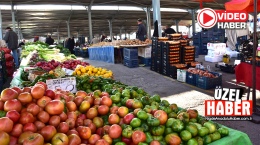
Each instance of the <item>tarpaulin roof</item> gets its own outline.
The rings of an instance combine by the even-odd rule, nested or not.
[[[225,3],[225,9],[228,10],[244,10],[250,13],[253,12],[254,12],[254,0],[232,0],[229,2]],[[258,13],[260,10],[260,0],[258,0]]]

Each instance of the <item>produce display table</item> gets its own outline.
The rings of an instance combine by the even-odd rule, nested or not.
[[[240,64],[236,66],[235,71],[237,84],[238,83],[244,82],[247,87],[252,88],[252,65],[248,63],[243,62],[241,63]],[[260,82],[260,67],[256,67],[256,82]],[[260,83],[256,83],[256,89],[259,90],[260,90]]]
[[[114,52],[114,46],[102,46],[100,47],[91,47],[88,49],[89,57],[90,60],[94,60],[103,61],[109,63],[115,63]]]

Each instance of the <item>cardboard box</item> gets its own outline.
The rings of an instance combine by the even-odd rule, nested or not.
[[[151,58],[151,50],[152,50],[151,46],[147,46],[149,47],[139,47],[138,50],[138,56],[140,56],[146,58]]]
[[[226,49],[226,44],[224,43],[207,43],[207,49],[212,50]]]

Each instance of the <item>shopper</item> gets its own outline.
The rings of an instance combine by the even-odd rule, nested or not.
[[[34,38],[34,42],[40,41],[39,40],[39,36],[35,36]]]
[[[147,33],[146,28],[142,22],[142,19],[138,19],[137,21],[138,25],[138,29],[136,33],[137,40],[138,39],[142,41],[145,41],[146,39],[146,35]]]
[[[25,40],[23,38],[22,42],[20,42],[18,46],[20,47],[18,48],[20,48],[25,45]]]
[[[19,65],[18,56],[17,50],[18,46],[18,37],[16,33],[9,27],[6,28],[6,33],[3,39],[4,40],[6,41],[8,48],[12,50],[12,54],[14,58],[15,63],[15,67],[18,68]]]
[[[72,55],[73,53],[74,55],[74,51],[75,41],[73,36],[72,38],[70,38],[68,39],[68,43],[67,44],[69,49]]]
[[[46,43],[50,45],[53,45],[54,43],[54,39],[50,37],[52,36],[48,35],[45,42]]]
[[[166,37],[168,33],[169,34],[173,34],[177,32],[172,28],[171,29],[171,24],[170,26],[169,24],[165,26],[165,28],[164,32],[162,36]]]

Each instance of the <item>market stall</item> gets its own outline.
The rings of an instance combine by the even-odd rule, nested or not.
[[[92,60],[97,60],[106,62],[111,63],[115,63],[116,61],[120,63],[124,62],[123,61],[123,58],[125,58],[123,51],[124,48],[135,49],[137,48],[137,50],[135,53],[134,51],[135,55],[134,57],[138,57],[138,49],[141,50],[142,50],[142,48],[147,46],[150,44],[150,40],[147,40],[144,42],[137,40],[122,40],[118,41],[108,42],[103,42],[96,44],[95,44],[88,48],[89,55],[89,59]],[[139,58],[134,58],[137,59]]]
[[[5,104],[0,111],[0,122],[9,122],[6,127],[0,129],[2,134],[7,137],[11,137],[11,142],[26,143],[30,141],[25,138],[28,136],[37,135],[40,139],[36,141],[41,144],[49,142],[55,144],[57,137],[62,137],[65,142],[76,144],[87,142],[93,144],[129,144],[132,142],[146,145],[151,143],[170,144],[179,144],[183,143],[192,144],[209,144],[213,145],[226,144],[252,144],[250,140],[246,134],[207,120],[194,109],[184,108],[179,108],[177,104],[171,104],[167,101],[162,99],[159,95],[151,95],[147,93],[141,88],[124,84],[117,81],[112,71],[103,68],[92,66],[88,63],[76,60],[69,54],[70,57],[61,57],[59,53],[55,54],[61,59],[53,60],[48,60],[55,56],[45,53],[51,50],[46,45],[40,44],[44,46],[33,51],[27,52],[27,56],[23,59],[21,67],[17,70],[11,83],[11,87],[3,90],[1,94],[1,101]],[[19,119],[13,117],[11,111],[20,115]],[[195,74],[198,72],[194,69],[186,71]],[[30,47],[38,47],[38,43],[32,43]],[[21,132],[13,133],[22,125]],[[26,108],[26,112],[21,111],[22,106]],[[58,50],[51,49],[52,54]],[[33,99],[36,100],[36,104],[31,103]],[[49,117],[42,118],[43,113]],[[46,111],[37,110],[40,108]],[[53,121],[57,118],[60,121]],[[17,141],[12,139],[17,137]],[[209,75],[204,72],[204,75]],[[42,103],[47,101],[49,103]]]

